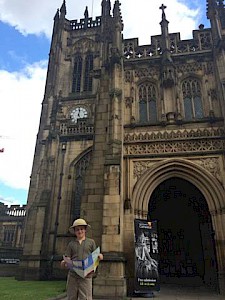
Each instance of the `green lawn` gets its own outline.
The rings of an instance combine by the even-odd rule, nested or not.
[[[22,300],[46,300],[50,298],[61,294],[65,292],[65,285],[66,285],[65,281],[18,281],[11,277],[0,277],[0,300],[16,300],[14,299]]]

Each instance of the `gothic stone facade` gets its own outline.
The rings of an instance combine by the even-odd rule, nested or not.
[[[24,225],[26,212],[26,205],[21,206],[17,205],[12,205],[8,207],[8,206],[0,202],[0,247],[8,247],[13,249],[16,248],[22,248],[23,246]]]
[[[225,110],[225,11],[223,1],[207,0],[207,16],[212,24],[210,29],[201,25],[193,33],[193,39],[181,41],[179,33],[169,33],[169,23],[166,18],[165,8],[162,4],[161,35],[152,36],[150,45],[139,45],[138,39],[122,39],[123,24],[119,0],[115,1],[112,10],[110,0],[102,0],[102,15],[94,19],[89,17],[87,8],[81,21],[67,19],[65,0],[55,16],[45,91],[28,198],[25,243],[20,278],[49,278],[60,276],[59,261],[70,238],[68,228],[74,219],[80,216],[85,218],[91,225],[89,233],[101,247],[105,258],[101,264],[98,275],[94,282],[94,295],[122,297],[128,293],[134,276],[134,219],[157,219],[159,224],[159,244],[162,282],[181,281],[185,278],[193,278],[224,293],[225,289],[225,165],[225,128],[224,124]]]
[[[25,223],[26,205],[21,206],[17,205],[12,205],[8,207],[8,206],[0,202],[0,261],[1,265],[0,276],[15,276],[15,268],[18,268],[18,263],[22,254],[23,246],[23,242]]]

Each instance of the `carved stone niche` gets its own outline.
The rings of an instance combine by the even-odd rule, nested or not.
[[[174,86],[175,82],[174,69],[172,68],[167,68],[165,69],[164,69],[161,75],[162,77],[162,86],[165,88],[170,88]]]

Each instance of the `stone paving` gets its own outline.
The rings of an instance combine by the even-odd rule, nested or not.
[[[187,288],[187,287],[168,285],[164,285],[166,286],[162,286],[160,291],[158,292],[154,292],[154,297],[152,298],[159,300],[201,300],[220,300],[225,299],[225,296],[219,295],[202,287],[191,287]],[[137,299],[135,300],[143,299],[147,299],[145,298],[140,298],[134,297],[136,298],[129,298],[132,299]],[[153,299],[151,298],[146,298],[149,299]]]
[[[225,300],[225,296],[219,295],[211,291],[210,291],[203,287],[185,287],[174,285],[162,285],[161,290],[158,292],[154,292],[153,298],[149,296],[151,295],[143,295],[140,297],[128,297],[123,300],[143,300],[147,299],[166,300],[221,300]],[[67,300],[67,298],[65,294],[55,298],[58,299],[63,300]],[[112,300],[112,299],[106,296],[107,297],[101,298],[94,298],[94,300]],[[113,300],[115,300],[118,298],[114,297]]]

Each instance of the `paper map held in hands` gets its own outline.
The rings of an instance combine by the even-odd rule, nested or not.
[[[63,256],[63,260],[66,262],[67,266],[67,268],[77,273],[80,277],[85,278],[89,273],[94,272],[95,272],[99,264],[99,260],[98,256],[100,253],[100,247],[99,247],[89,255],[86,259],[82,260],[77,260],[71,259],[65,256]]]

